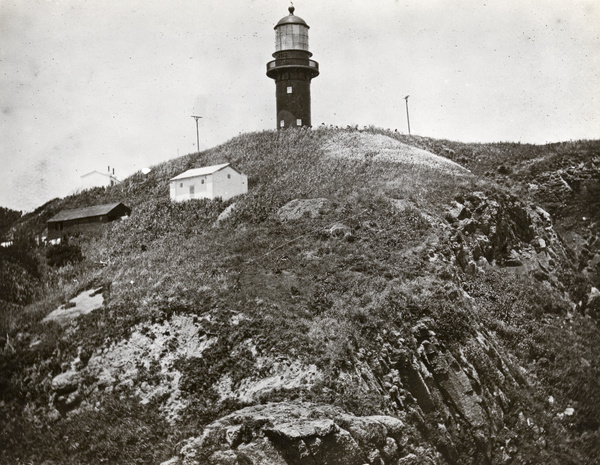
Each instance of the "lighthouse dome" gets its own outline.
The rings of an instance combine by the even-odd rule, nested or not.
[[[280,26],[288,24],[297,24],[305,26],[306,28],[310,28],[307,24],[303,19],[298,16],[294,15],[295,8],[291,5],[288,9],[288,10],[290,14],[289,15],[284,17],[279,21],[275,27],[275,29],[279,27]]]

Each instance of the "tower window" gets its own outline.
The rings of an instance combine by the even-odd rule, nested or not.
[[[287,93],[290,94],[292,93],[292,86],[288,86],[287,89]]]
[[[298,126],[302,126],[302,119],[297,119],[296,121],[296,125]]]
[[[284,119],[283,121],[282,119],[280,122],[280,127],[281,127],[283,128],[285,123]]]

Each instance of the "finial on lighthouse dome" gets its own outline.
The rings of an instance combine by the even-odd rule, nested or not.
[[[303,19],[298,16],[294,15],[295,9],[292,3],[288,8],[289,14],[284,17],[279,21],[275,27],[276,28],[282,25],[289,24],[299,24],[308,28],[309,27]]]

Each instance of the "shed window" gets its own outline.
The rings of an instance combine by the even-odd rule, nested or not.
[[[204,178],[203,180],[202,178],[200,181],[201,184],[204,184],[205,182]]]
[[[227,174],[227,178],[230,179],[231,179],[231,174]]]
[[[183,186],[183,183],[180,183],[180,188],[184,187]]]
[[[287,89],[287,93],[290,94],[292,93],[292,86],[288,86]]]

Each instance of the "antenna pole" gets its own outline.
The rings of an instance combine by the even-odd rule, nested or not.
[[[411,135],[410,124],[409,114],[409,110],[408,101],[409,95],[408,95],[404,97],[406,105],[407,120],[408,128],[408,132],[409,136]]]
[[[197,150],[199,154],[199,138],[198,121],[201,117],[202,119],[202,116],[198,116],[192,115],[193,118],[195,118],[196,125],[197,139]]]

